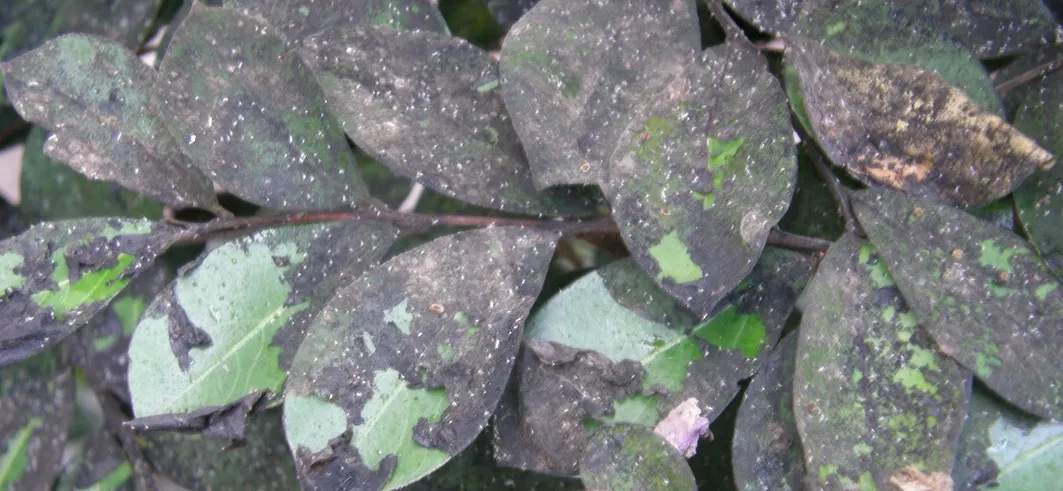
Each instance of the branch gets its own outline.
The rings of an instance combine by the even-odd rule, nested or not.
[[[1016,88],[1063,68],[1063,57],[1038,66],[1020,74],[996,86],[997,92],[1002,95]]]
[[[818,253],[825,252],[832,245],[831,241],[818,238],[789,233],[777,228],[773,228],[769,233],[767,244],[788,249]]]

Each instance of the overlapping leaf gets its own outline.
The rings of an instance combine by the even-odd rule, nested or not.
[[[744,395],[735,424],[731,459],[736,487],[740,490],[786,488],[796,490],[803,489],[804,470],[802,449],[794,416],[792,381],[794,374],[798,334],[792,334],[783,338],[775,348],[765,364],[752,380]]]
[[[1063,178],[1063,165],[1056,164],[1049,172],[1036,172],[1014,192],[1015,203],[1022,224],[1031,241],[1058,277],[1063,277],[1063,229],[1060,218],[1063,214],[1063,196],[1059,191]],[[1036,83],[1022,89],[1020,93],[1022,104],[1016,116],[1015,124],[1017,128],[1033,138],[1057,157],[1063,154],[1063,72],[1059,71],[1047,75]],[[1063,50],[1058,49],[1052,52],[1057,56],[1063,56]]]
[[[367,193],[339,124],[328,113],[320,87],[305,64],[289,50],[279,32],[260,21],[231,9],[206,7],[196,3],[176,31],[161,66],[156,92],[170,118],[169,128],[183,151],[204,168],[213,180],[241,198],[276,210],[330,209],[358,204]]]
[[[356,487],[362,489],[395,488],[417,480],[462,450],[482,430],[502,393],[520,341],[523,320],[541,286],[556,236],[550,233],[519,229],[488,228],[444,237],[397,256],[362,276],[335,296],[315,320],[294,361],[285,394],[285,428],[303,485],[313,489]]]
[[[145,220],[95,218],[43,223],[33,227],[19,236],[0,242],[0,338],[0,365],[23,359],[60,341],[85,323],[121,291],[127,283],[178,237],[172,228]]]
[[[889,185],[915,195],[965,206],[984,204],[1007,194],[1037,169],[1046,169],[1054,165],[1054,157],[999,117],[982,110],[963,93],[947,84],[935,74],[909,65],[873,63],[835,53],[813,41],[792,39],[787,49],[787,61],[799,75],[804,107],[810,117],[817,140],[834,163],[845,168],[855,177],[869,183]]]
[[[1063,419],[1063,366],[1056,361],[1063,346],[1063,288],[1025,240],[955,208],[916,200],[889,190],[863,190],[852,203],[858,219],[886,263],[913,311],[925,326],[942,351],[973,371],[993,390],[1020,408],[1045,418]]]
[[[20,195],[19,212],[28,223],[95,216],[123,216],[159,219],[162,215],[162,203],[112,183],[92,180],[75,171],[68,166],[50,159],[42,151],[48,133],[41,128],[33,128],[27,138],[20,171]]]
[[[315,1],[311,3],[292,0],[222,0],[224,6],[240,10],[249,15],[259,17],[283,32],[289,40],[298,43],[308,36],[335,29],[343,30],[365,25],[376,25],[399,29],[421,30],[448,33],[446,24],[434,1],[425,0],[341,0]]]
[[[906,305],[887,270],[870,245],[850,233],[831,246],[798,303],[803,311],[793,384],[793,408],[803,450],[806,471],[814,484],[826,488],[887,489],[921,479],[947,483],[930,489],[951,489],[951,472],[970,389],[970,375],[955,362],[939,353]]]
[[[738,40],[710,49],[639,109],[636,117],[621,136],[604,187],[625,242],[642,268],[654,276],[656,281],[698,315],[704,315],[749,273],[761,252],[771,228],[782,218],[792,197],[797,168],[785,95],[767,69],[767,64],[752,47]]]
[[[652,94],[658,94],[666,82],[695,57],[700,47],[699,34],[694,2],[665,0],[607,3],[542,0],[521,18],[505,38],[500,66],[502,96],[529,159],[535,184],[540,188],[563,184],[595,184],[605,182],[612,155],[620,137],[640,104]]]
[[[601,428],[593,436],[580,462],[580,477],[589,489],[623,489],[653,491],[676,490],[697,490],[697,483],[684,457],[664,439],[647,428],[638,425],[620,424]]]
[[[559,475],[573,475],[588,438],[585,424],[597,425],[603,421],[636,423],[654,428],[673,410],[691,399],[700,417],[712,421],[738,392],[737,382],[754,374],[781,332],[802,281],[811,273],[811,260],[798,254],[769,250],[746,286],[733,293],[710,320],[699,324],[630,260],[620,261],[585,276],[550,300],[529,320],[526,344],[519,361],[516,393],[504,401],[495,424],[495,459],[506,465]],[[537,403],[549,399],[551,404]]]
[[[149,421],[171,429],[180,425],[181,416],[167,417],[171,414],[222,408],[256,391],[280,392],[291,362],[311,320],[339,287],[354,279],[381,258],[396,235],[391,225],[371,222],[342,222],[334,224],[306,225],[259,232],[253,236],[222,245],[208,254],[191,270],[184,273],[151,304],[136,331],[129,349],[130,363],[129,380],[134,412],[145,426],[144,417],[157,416]],[[200,424],[198,418],[190,418],[191,423]]]
[[[319,32],[304,40],[300,53],[318,77],[332,110],[357,146],[395,171],[440,192],[477,205],[523,213],[568,214],[581,211],[575,199],[566,200],[566,189],[537,193],[518,138],[501,99],[497,66],[487,53],[460,39],[429,32],[400,31],[383,27],[353,28],[345,27]]]
[[[60,464],[73,411],[74,387],[73,376],[68,367],[60,363],[56,350],[50,350],[16,364],[0,368],[0,488],[13,491],[49,489],[60,470]]]
[[[8,93],[20,114],[27,120],[40,124],[53,132],[44,145],[45,155],[67,163],[75,169],[93,179],[113,181],[176,207],[193,206],[208,209],[218,209],[211,182],[191,164],[169,132],[169,119],[160,113],[159,103],[152,91],[158,74],[142,63],[132,51],[114,42],[96,36],[73,34],[55,39],[20,57],[3,64]]]

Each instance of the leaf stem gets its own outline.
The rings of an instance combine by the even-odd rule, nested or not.
[[[776,246],[788,249],[813,252],[824,252],[831,246],[832,242],[824,239],[794,234],[783,231],[777,228],[773,228],[769,233],[767,243]]]

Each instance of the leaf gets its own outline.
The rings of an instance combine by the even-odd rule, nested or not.
[[[1055,163],[1053,156],[997,116],[983,111],[963,93],[947,84],[936,74],[909,65],[873,63],[835,53],[811,41],[790,39],[786,57],[801,79],[801,91],[817,140],[834,163],[864,182],[888,185],[917,196],[965,206],[984,204],[1007,194],[1038,168],[1047,169]]]
[[[135,415],[139,418],[225,406],[259,390],[280,393],[287,371],[311,321],[339,287],[351,281],[381,258],[396,235],[394,228],[382,222],[341,222],[333,224],[305,225],[264,231],[217,247],[179,277],[152,302],[136,330],[129,348],[129,383]]]
[[[3,31],[3,37],[0,41],[0,61],[6,61],[23,54],[38,46],[47,40],[64,34],[77,32],[96,34],[116,41],[127,48],[135,48],[140,44],[163,0],[5,0],[4,9],[11,14],[6,19],[0,18],[0,27]],[[0,92],[0,104],[9,102]],[[0,85],[5,81],[0,73]]]
[[[566,188],[537,193],[518,138],[510,122],[501,98],[497,66],[487,53],[460,39],[425,31],[400,31],[383,27],[354,28],[344,27],[316,34],[304,40],[300,53],[319,79],[332,110],[357,146],[395,171],[444,194],[478,205],[522,213],[569,214],[591,208],[589,203],[577,203]]]
[[[615,153],[606,190],[624,241],[642,268],[655,277],[656,281],[693,311],[703,316],[748,274],[759,257],[771,228],[781,219],[792,196],[797,169],[785,96],[754,48],[735,42],[705,51],[701,57],[639,109],[635,120],[624,132]]]
[[[875,487],[888,490],[894,480],[905,480],[911,467],[936,478],[950,476],[970,390],[970,376],[955,363],[938,352],[907,306],[872,246],[849,233],[831,246],[798,303],[803,311],[793,384],[793,401],[798,432],[803,446],[806,472],[816,485],[828,488]]]
[[[177,483],[190,489],[233,489],[289,490],[299,489],[294,464],[285,444],[280,410],[272,410],[251,415],[248,421],[247,438],[235,446],[230,440],[206,438],[201,435],[173,433],[154,433],[145,436],[142,445],[147,457],[161,473],[171,478]]]
[[[967,489],[984,488],[988,483],[993,489],[1008,490],[1049,489],[1056,487],[1063,472],[1060,464],[1063,460],[1063,423],[1041,422],[1004,404],[985,392],[974,390],[967,419],[961,438],[958,465],[954,472],[957,481]]]
[[[303,485],[312,489],[400,487],[420,478],[460,452],[482,430],[500,398],[515,357],[525,315],[538,294],[556,237],[549,233],[520,229],[490,228],[447,236],[399,255],[366,273],[338,293],[316,318],[293,363],[285,395],[285,427]]]
[[[540,189],[561,184],[597,184],[606,182],[614,150],[637,106],[664,87],[665,83],[695,57],[700,48],[695,2],[662,0],[608,4],[559,0],[542,0],[514,25],[503,42],[500,68],[502,97],[527,154],[535,184]]]
[[[20,189],[21,201],[18,208],[26,222],[34,223],[45,221],[97,216],[117,216],[142,217],[156,220],[162,218],[162,203],[108,182],[94,181],[75,171],[68,166],[51,160],[41,151],[48,133],[40,127],[34,127],[27,138],[20,173]]]
[[[943,12],[949,21],[949,30],[960,39],[980,58],[997,58],[1018,53],[1040,44],[1049,44],[1056,40],[1058,24],[1049,8],[1040,0],[967,0],[947,2],[943,7]]]
[[[767,355],[763,348],[773,345],[788,316],[799,288],[790,283],[790,278],[810,275],[812,260],[795,253],[769,250],[749,281],[718,307],[714,317],[699,324],[630,260],[617,261],[576,281],[546,302],[528,321],[525,346],[518,363],[518,376],[514,395],[505,400],[495,423],[495,457],[501,464],[559,475],[573,475],[591,429],[604,422],[628,422],[654,427],[677,407],[692,399],[708,420],[714,420],[739,390],[737,382],[754,374]]]
[[[66,162],[77,171],[93,179],[112,181],[155,198],[174,207],[193,206],[213,210],[219,209],[210,180],[195,169],[168,132],[169,123],[151,90],[157,78],[156,72],[139,60],[133,52],[114,42],[90,35],[72,34],[50,41],[39,48],[0,66],[5,74],[8,94],[23,118],[40,124],[54,133],[45,143],[44,151],[49,157]]]
[[[765,364],[752,380],[744,395],[735,424],[731,459],[736,486],[738,490],[780,488],[803,489],[804,470],[802,449],[794,416],[792,379],[793,380],[798,334],[785,336],[774,349]]]
[[[942,351],[970,369],[995,392],[1019,407],[1044,418],[1063,419],[1063,389],[1057,382],[1063,378],[1063,367],[1056,361],[1063,346],[1063,294],[1057,281],[1025,240],[954,208],[915,200],[889,190],[868,190],[854,195],[853,208],[859,221],[880,253],[916,316],[921,320]]]
[[[51,350],[16,364],[0,368],[0,488],[12,491],[49,489],[60,470],[60,463],[74,406],[74,384],[70,370],[60,362],[55,351]]]
[[[1063,166],[1057,165],[1048,171],[1035,173],[1013,192],[1019,217],[1030,240],[1058,277],[1063,277],[1063,229],[1060,225],[1059,215],[1063,215],[1063,199],[1058,191],[1063,180]],[[1047,75],[1036,83],[1022,89],[1018,96],[1022,102],[1015,119],[1015,126],[1056,156],[1063,155],[1063,83],[1063,72],[1058,71]],[[1063,55],[1063,50],[1055,50],[1056,55]]]
[[[311,35],[334,29],[350,29],[356,26],[378,25],[398,29],[421,30],[448,33],[446,24],[435,3],[428,0],[375,0],[344,0],[316,1],[310,4],[288,0],[222,0],[224,7],[240,10],[246,14],[263,18],[271,25],[281,30],[289,40],[299,42]]]
[[[45,223],[35,226],[16,237],[0,242],[0,289],[4,292],[0,299],[0,366],[25,358],[57,343],[83,325],[114,298],[135,275],[139,273],[180,236],[172,227],[140,219],[91,218]]]
[[[330,209],[351,206],[366,197],[367,192],[340,126],[328,113],[322,92],[308,66],[290,52],[279,32],[261,22],[231,9],[205,7],[197,3],[178,27],[159,70],[162,75],[155,89],[171,119],[169,128],[182,149],[218,183],[237,196],[268,208],[293,210]]]
[[[667,490],[696,490],[697,486],[694,476],[682,455],[660,436],[641,426],[622,424],[600,428],[592,438],[580,462],[580,476],[588,489]]]

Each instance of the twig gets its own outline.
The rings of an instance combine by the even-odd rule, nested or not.
[[[814,252],[825,252],[831,246],[832,242],[822,239],[794,234],[773,228],[769,233],[767,241],[768,244],[789,249],[796,250]]]
[[[419,201],[425,189],[422,184],[415,182],[412,186],[410,191],[407,196],[402,202],[398,208],[398,211],[403,212],[413,212],[416,208]]]
[[[1038,66],[1032,69],[1022,73],[996,86],[997,92],[1002,95],[1016,88],[1063,68],[1063,57]]]

